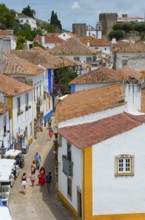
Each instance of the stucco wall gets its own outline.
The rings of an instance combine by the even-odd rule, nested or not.
[[[145,135],[143,135],[145,130],[145,126],[143,125],[130,131],[117,136],[110,139],[97,144],[93,146],[93,157],[92,161],[93,171],[93,215],[111,214],[124,213],[144,213],[145,211],[144,207],[145,203],[145,168]],[[129,154],[134,156],[134,176],[121,176],[115,177],[115,157],[121,154]]]
[[[66,139],[62,138],[62,147],[59,147],[58,150],[58,189],[68,201],[77,211],[77,188],[78,186],[81,191],[82,189],[82,151],[73,146],[71,148],[72,155],[73,169],[73,174],[74,174],[72,178],[72,196],[71,200],[67,194],[67,176],[63,173],[62,169],[63,169],[62,159],[62,155],[67,155],[67,143]]]

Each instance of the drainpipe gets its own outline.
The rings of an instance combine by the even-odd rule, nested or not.
[[[3,40],[4,39],[0,38],[0,72],[3,72]]]

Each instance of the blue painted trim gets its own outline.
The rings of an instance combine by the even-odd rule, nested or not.
[[[49,111],[46,115],[45,114],[43,118],[44,120],[45,121],[50,121],[48,120],[52,117],[53,113],[53,110]]]
[[[50,68],[48,71],[48,91],[51,95],[52,91],[52,72]]]
[[[71,89],[71,93],[75,93],[75,84],[72,84],[70,88]]]

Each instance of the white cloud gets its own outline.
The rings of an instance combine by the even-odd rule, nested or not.
[[[78,2],[74,2],[72,6],[72,9],[80,9],[80,6]]]

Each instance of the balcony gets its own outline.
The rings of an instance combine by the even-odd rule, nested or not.
[[[68,176],[73,176],[73,162],[69,160],[68,159],[65,155],[62,156],[63,166],[63,172]]]

